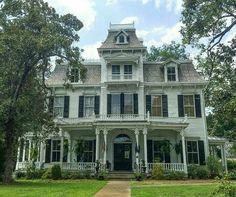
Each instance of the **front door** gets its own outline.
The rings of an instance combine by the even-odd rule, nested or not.
[[[132,144],[130,143],[114,143],[114,170],[118,170],[131,171],[132,169]]]

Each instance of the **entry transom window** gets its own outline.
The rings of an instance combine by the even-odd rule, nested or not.
[[[133,94],[124,94],[124,114],[133,114],[133,110],[134,112],[133,108],[134,104],[133,106]]]
[[[71,73],[70,77],[71,83],[75,83],[79,82],[80,72],[79,74],[79,69],[77,68],[73,68],[71,69]]]
[[[131,142],[130,137],[128,135],[124,134],[120,134],[114,139],[114,143],[118,143]]]
[[[124,65],[124,78],[127,79],[132,79],[132,65]]]
[[[159,97],[157,94],[156,96],[152,96],[152,100],[151,103],[152,101],[151,107],[152,105],[151,114],[153,116],[162,116],[162,98],[159,94]]]
[[[167,67],[167,77],[168,81],[176,81],[176,71],[175,67]]]
[[[187,141],[187,155],[188,163],[191,164],[199,164],[198,151],[198,146],[197,141]]]
[[[193,95],[185,95],[183,96],[184,110],[184,114],[187,114],[188,117],[193,117],[195,116],[194,103],[194,99]]]
[[[64,110],[64,96],[58,96],[54,97],[54,115],[60,118],[64,117],[63,116]]]
[[[94,96],[85,96],[84,107],[84,117],[89,117],[93,115],[94,113]]]
[[[60,160],[60,153],[61,141],[59,140],[52,140],[52,162],[59,162]]]
[[[112,79],[120,79],[120,65],[112,65]]]

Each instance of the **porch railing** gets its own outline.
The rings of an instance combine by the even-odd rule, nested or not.
[[[184,172],[184,164],[182,163],[148,163],[147,170],[148,168],[148,172],[151,172],[155,164],[161,165],[165,170],[175,171],[179,171]]]
[[[27,161],[23,161],[25,162],[17,162],[16,165],[16,170],[24,170],[28,167],[26,166],[29,165],[29,162]],[[40,162],[35,162],[35,166],[38,170],[40,167]]]

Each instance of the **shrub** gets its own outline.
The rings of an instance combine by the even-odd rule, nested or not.
[[[16,179],[25,178],[26,177],[26,173],[21,171],[16,171],[15,174]]]
[[[236,170],[236,160],[227,160],[227,166],[229,171],[231,171]]]
[[[43,173],[42,178],[43,179],[51,179],[52,177],[52,170],[53,169],[49,168]]]
[[[4,170],[4,152],[3,143],[0,138],[0,181],[2,181],[2,178]]]
[[[191,165],[189,166],[188,167],[188,177],[192,179],[205,179],[209,178],[210,174],[209,169],[208,170],[207,166]]]
[[[163,179],[164,175],[164,169],[161,164],[156,163],[153,165],[152,174],[152,178],[155,179]]]
[[[164,177],[165,179],[172,180],[185,180],[187,176],[184,172],[174,171],[166,171]]]
[[[61,177],[61,169],[60,165],[54,165],[53,167],[52,165],[51,172],[52,179],[57,180],[57,179],[61,179],[62,175]]]
[[[104,180],[105,179],[107,175],[106,171],[102,170],[98,172],[97,179],[100,180]]]
[[[214,177],[219,176],[222,171],[221,163],[218,161],[220,160],[212,156],[209,156],[207,160],[207,167],[210,173],[210,177],[212,178],[216,178]]]
[[[220,178],[220,183],[219,185],[213,193],[213,197],[215,195],[223,194],[226,197],[235,197],[236,195],[236,186],[229,181],[227,176],[223,177],[221,180]]]
[[[236,180],[236,170],[232,171],[228,173],[228,178],[231,180]]]

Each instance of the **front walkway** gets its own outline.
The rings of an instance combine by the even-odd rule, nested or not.
[[[130,183],[129,181],[125,181],[121,180],[123,181],[108,181],[107,185],[103,188],[97,193],[93,196],[96,197],[130,197],[131,195]]]

